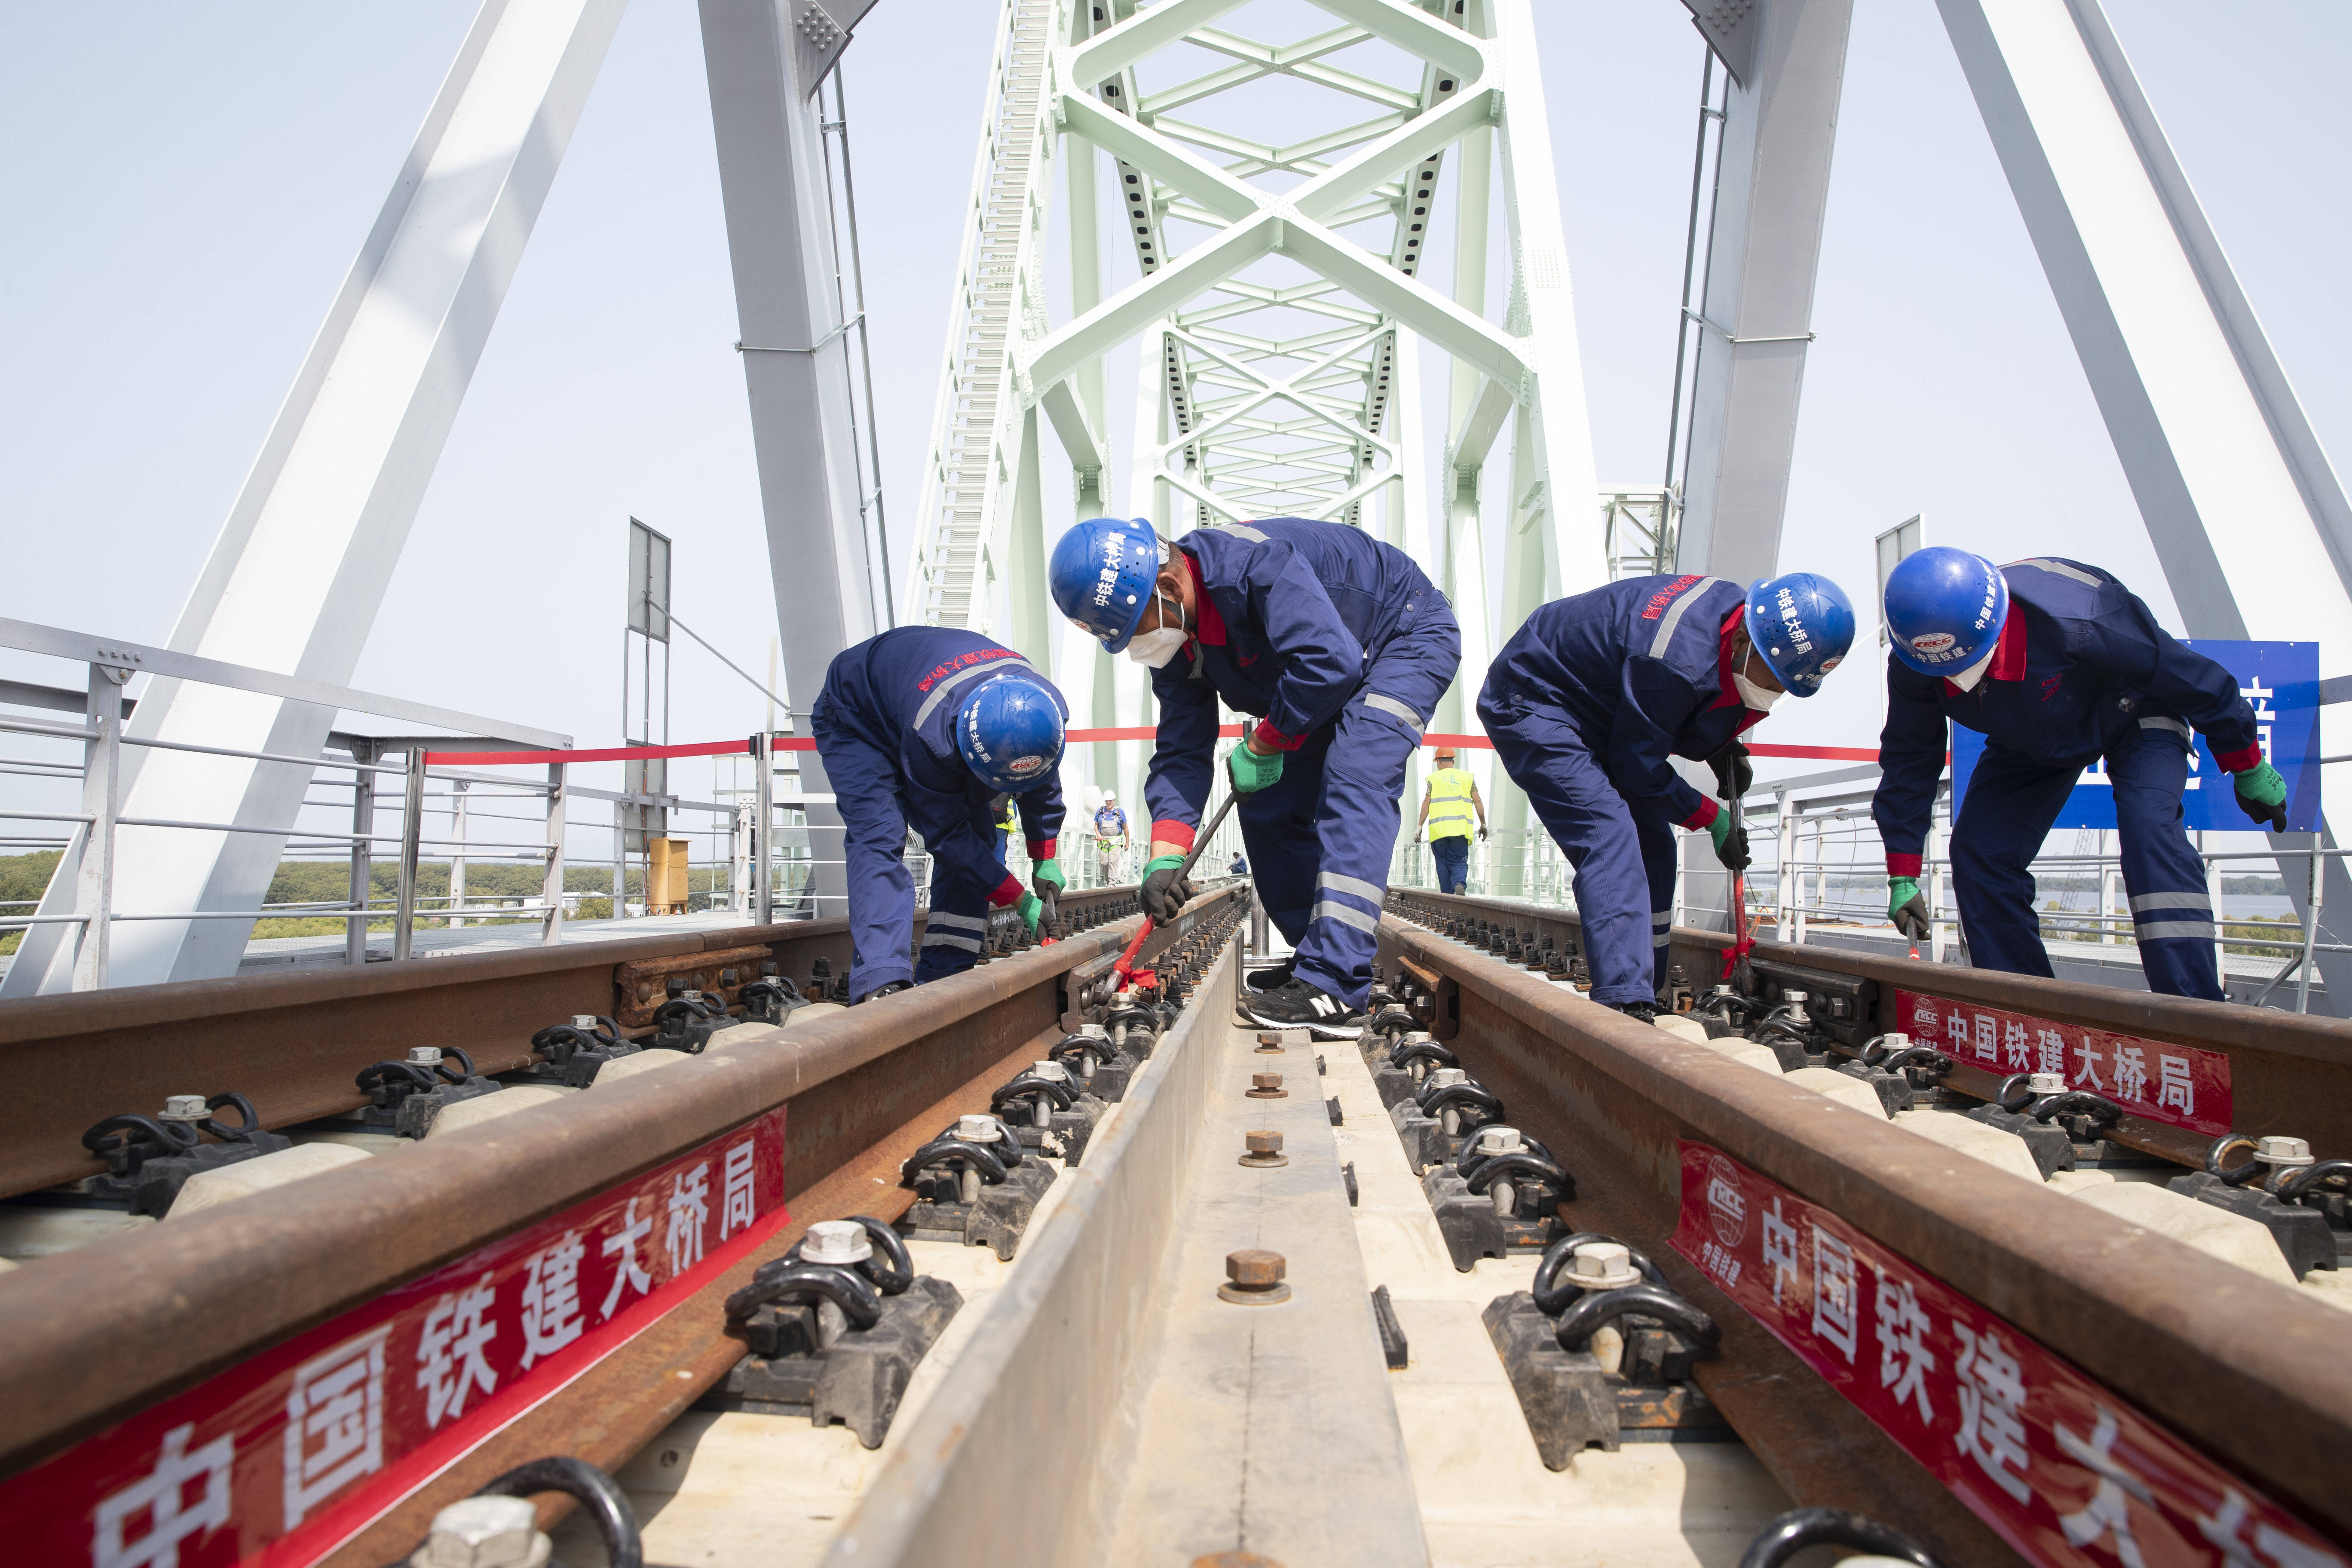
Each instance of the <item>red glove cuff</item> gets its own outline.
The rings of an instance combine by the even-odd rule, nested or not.
[[[1710,798],[1702,797],[1698,807],[1679,824],[1685,830],[1697,830],[1710,827],[1719,814],[1718,803]]]
[[[2222,771],[2233,774],[2250,770],[2261,764],[2263,760],[2259,742],[2238,751],[2224,754],[2217,753],[2216,759]]]
[[[1003,908],[1016,904],[1026,890],[1018,878],[1009,873],[1004,879],[989,894],[989,902],[992,907]]]
[[[1254,733],[1254,739],[1262,746],[1287,752],[1295,751],[1302,745],[1306,737],[1303,733],[1296,737],[1285,734],[1274,726],[1269,720],[1262,720]]]
[[[1181,850],[1190,851],[1195,841],[1197,830],[1194,826],[1169,819],[1158,819],[1152,824],[1150,836],[1152,843],[1164,842],[1175,845]]]
[[[1888,876],[1916,879],[1921,875],[1923,856],[1917,853],[1906,854],[1888,851],[1885,856]]]
[[[1028,855],[1033,862],[1055,858],[1056,854],[1057,838],[1027,839]]]

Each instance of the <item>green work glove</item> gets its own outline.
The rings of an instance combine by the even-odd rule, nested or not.
[[[2253,767],[2235,774],[2233,781],[2239,805],[2258,824],[2267,824],[2269,831],[2285,832],[2284,801],[2287,795],[2284,779],[2268,761],[2263,761]]]
[[[1253,793],[1275,784],[1282,775],[1285,753],[1279,751],[1261,755],[1254,752],[1245,741],[1228,754],[1228,769],[1233,789],[1238,794]]]
[[[1889,920],[1899,931],[1913,941],[1927,940],[1930,933],[1928,910],[1916,879],[1890,876]]]
[[[1037,933],[1041,917],[1045,907],[1043,900],[1033,893],[1024,892],[1015,907],[1017,915],[1023,922],[1029,935],[1034,938]]]
[[[1743,822],[1735,818],[1729,811],[1719,810],[1707,826],[1719,863],[1731,871],[1744,871],[1751,862],[1748,836]]]
[[[1172,919],[1190,898],[1192,889],[1181,875],[1185,858],[1176,855],[1163,855],[1150,861],[1145,868],[1139,896],[1145,911],[1157,925]]]
[[[1066,878],[1054,857],[1034,863],[1032,884],[1034,893],[1045,904],[1043,919],[1050,924],[1057,920],[1058,894],[1066,888]]]

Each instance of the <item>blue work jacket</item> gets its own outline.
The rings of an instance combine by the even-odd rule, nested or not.
[[[989,678],[1016,670],[1037,674],[1024,657],[973,632],[951,628],[908,626],[887,631],[842,652],[832,663],[816,705],[835,729],[856,735],[897,761],[896,788],[905,816],[932,855],[979,871],[998,864],[989,806],[997,792],[970,771],[956,744],[953,727],[964,700]],[[1045,784],[1013,796],[1033,858],[1053,855],[1065,808],[1057,773],[1049,773]],[[844,779],[829,765],[835,790],[887,786],[887,781]],[[1057,689],[1047,683],[1067,725],[1067,710]]]
[[[1477,708],[1490,731],[1538,708],[1562,710],[1621,795],[1632,805],[1688,827],[1703,826],[1715,817],[1715,804],[1675,772],[1669,755],[1705,761],[1765,716],[1741,702],[1731,679],[1729,651],[1747,594],[1736,584],[1722,578],[1685,574],[1634,577],[1545,605],[1531,615],[1493,661]]]
[[[1192,530],[1175,542],[1180,558],[1195,575],[1196,636],[1151,679],[1158,717],[1155,751],[1147,777],[1146,803],[1153,820],[1197,826],[1211,787],[1221,699],[1227,707],[1265,719],[1273,742],[1286,747],[1335,719],[1391,640],[1444,597],[1410,557],[1360,529],[1341,523],[1281,518]]]
[[[1889,654],[1887,661],[1888,716],[1881,738],[1881,779],[1872,807],[1892,868],[1905,862],[1915,875],[1948,748],[1948,721],[1987,735],[1990,743],[2029,759],[2074,767],[2087,766],[2127,732],[2147,727],[2205,734],[2223,769],[2235,773],[2262,760],[2253,712],[2229,670],[2161,630],[2147,605],[2107,573],[2062,558],[2034,558],[2002,566],[2011,601],[1992,660],[1975,688],[1964,692],[1947,679],[1919,674]]]

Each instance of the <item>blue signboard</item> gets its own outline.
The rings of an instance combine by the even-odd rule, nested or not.
[[[2315,830],[2321,815],[2316,643],[2182,639],[2184,643],[2235,674],[2242,692],[2253,706],[2263,751],[2285,779],[2287,830],[2300,833]],[[2205,738],[2198,735],[2183,800],[2184,826],[2189,829],[2251,831],[2255,825],[2237,804],[2229,775],[2221,772]],[[2104,758],[2084,771],[2053,827],[2114,830],[2117,824]],[[1955,816],[1987,741],[1983,735],[1956,724],[1952,726]]]

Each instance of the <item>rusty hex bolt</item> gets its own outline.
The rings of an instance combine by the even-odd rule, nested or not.
[[[1253,1074],[1253,1087],[1245,1092],[1246,1097],[1266,1100],[1287,1097],[1287,1091],[1281,1088],[1283,1079],[1280,1073],[1261,1072]]]
[[[1288,1163],[1286,1155],[1282,1153],[1283,1135],[1277,1131],[1249,1131],[1245,1134],[1246,1152],[1239,1158],[1238,1163],[1246,1166],[1263,1168],[1284,1166]]]
[[[1237,1304],[1270,1304],[1288,1300],[1292,1291],[1284,1279],[1286,1260],[1277,1252],[1258,1248],[1246,1248],[1229,1253],[1226,1259],[1227,1283],[1218,1289],[1219,1299]]]

